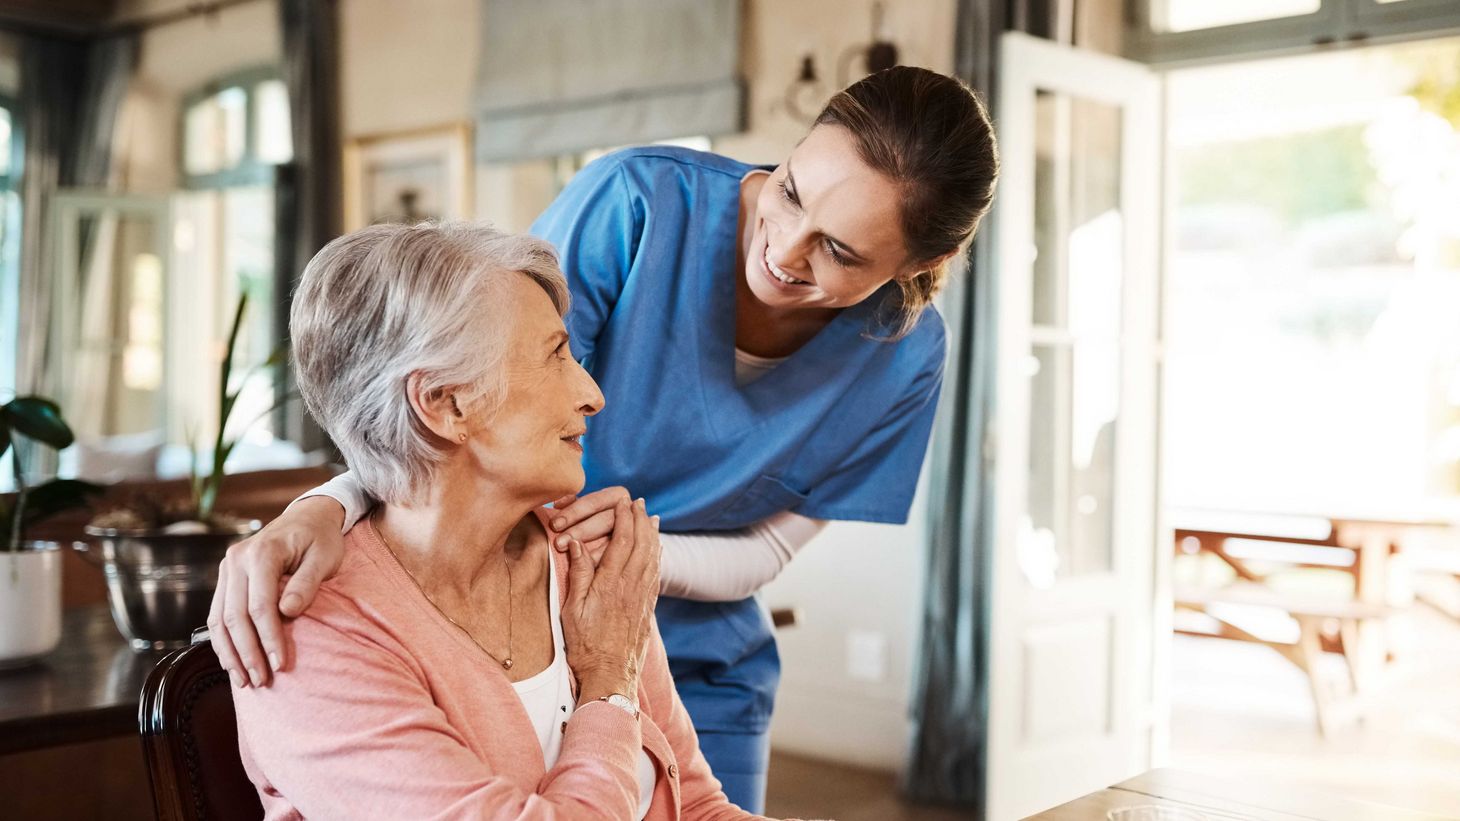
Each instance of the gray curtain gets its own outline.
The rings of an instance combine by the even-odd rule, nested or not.
[[[933,441],[925,593],[919,654],[912,699],[913,733],[902,788],[910,799],[968,807],[973,818],[982,818],[986,787],[989,688],[989,631],[994,541],[991,451],[985,446],[994,414],[997,275],[993,226],[999,215],[996,208],[984,221],[961,274],[951,278],[943,305],[951,343],[942,401]],[[997,76],[1002,32],[1016,29],[1047,37],[1053,26],[1051,11],[1057,0],[959,0],[956,27],[956,68],[958,75],[983,96],[997,119]]]
[[[136,66],[137,36],[130,33],[87,41],[28,36],[21,43],[21,83],[18,115],[23,151],[20,188],[22,219],[20,266],[20,318],[16,389],[52,392],[56,387],[48,382],[52,278],[49,266],[47,207],[51,195],[59,188],[109,188],[115,122]],[[82,226],[82,236],[89,239],[95,226]]]
[[[744,127],[744,91],[738,73],[742,0],[482,0],[482,28],[477,97],[477,160],[484,162],[514,161],[678,137],[735,133]]]
[[[317,251],[341,233],[342,215],[338,25],[337,0],[278,0],[283,50],[283,75],[289,95],[294,160],[279,169],[276,179],[275,243],[276,251],[276,325],[280,329],[288,328],[288,300],[299,274]],[[294,402],[281,409],[286,435],[307,451],[333,447],[326,436],[302,409],[302,403]],[[292,384],[280,379],[280,391],[294,390]]]

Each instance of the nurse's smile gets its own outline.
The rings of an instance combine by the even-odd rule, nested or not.
[[[769,245],[767,244],[763,258],[765,272],[776,285],[788,287],[804,286],[812,284],[805,280],[792,277],[772,262]]]

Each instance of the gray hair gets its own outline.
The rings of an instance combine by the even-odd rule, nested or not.
[[[550,296],[560,316],[566,314],[570,294],[551,244],[529,236],[504,233],[479,222],[430,222],[413,225],[376,225],[337,238],[324,247],[306,267],[293,296],[290,327],[296,378],[306,407],[335,442],[364,489],[375,498],[392,503],[407,502],[423,491],[451,446],[424,426],[409,404],[406,387],[410,374],[421,373],[421,391],[451,389],[462,406],[481,401],[490,413],[499,406],[506,392],[505,358],[515,319],[503,296],[512,275],[526,275]]]

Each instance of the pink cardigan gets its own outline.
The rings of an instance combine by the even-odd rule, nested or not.
[[[234,690],[241,752],[246,770],[259,791],[268,818],[421,819],[632,819],[638,810],[638,753],[642,747],[656,767],[657,781],[647,820],[756,818],[729,803],[700,752],[693,727],[673,687],[663,646],[656,627],[639,682],[640,719],[606,703],[585,704],[567,723],[560,759],[546,771],[538,738],[513,687],[500,668],[426,601],[365,519],[346,534],[343,566],[304,615],[284,625],[295,663],[268,687]],[[566,561],[556,561],[561,590],[567,591]]]

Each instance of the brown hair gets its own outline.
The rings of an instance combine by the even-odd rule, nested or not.
[[[876,171],[887,176],[902,191],[901,220],[910,263],[928,263],[952,251],[966,247],[991,204],[999,167],[998,151],[992,124],[981,98],[959,80],[922,68],[898,66],[874,73],[834,95],[814,123],[845,127],[857,142],[860,158]],[[897,280],[900,291],[881,306],[884,317],[891,320],[892,340],[907,334],[945,282],[949,267],[946,261],[905,280]]]

